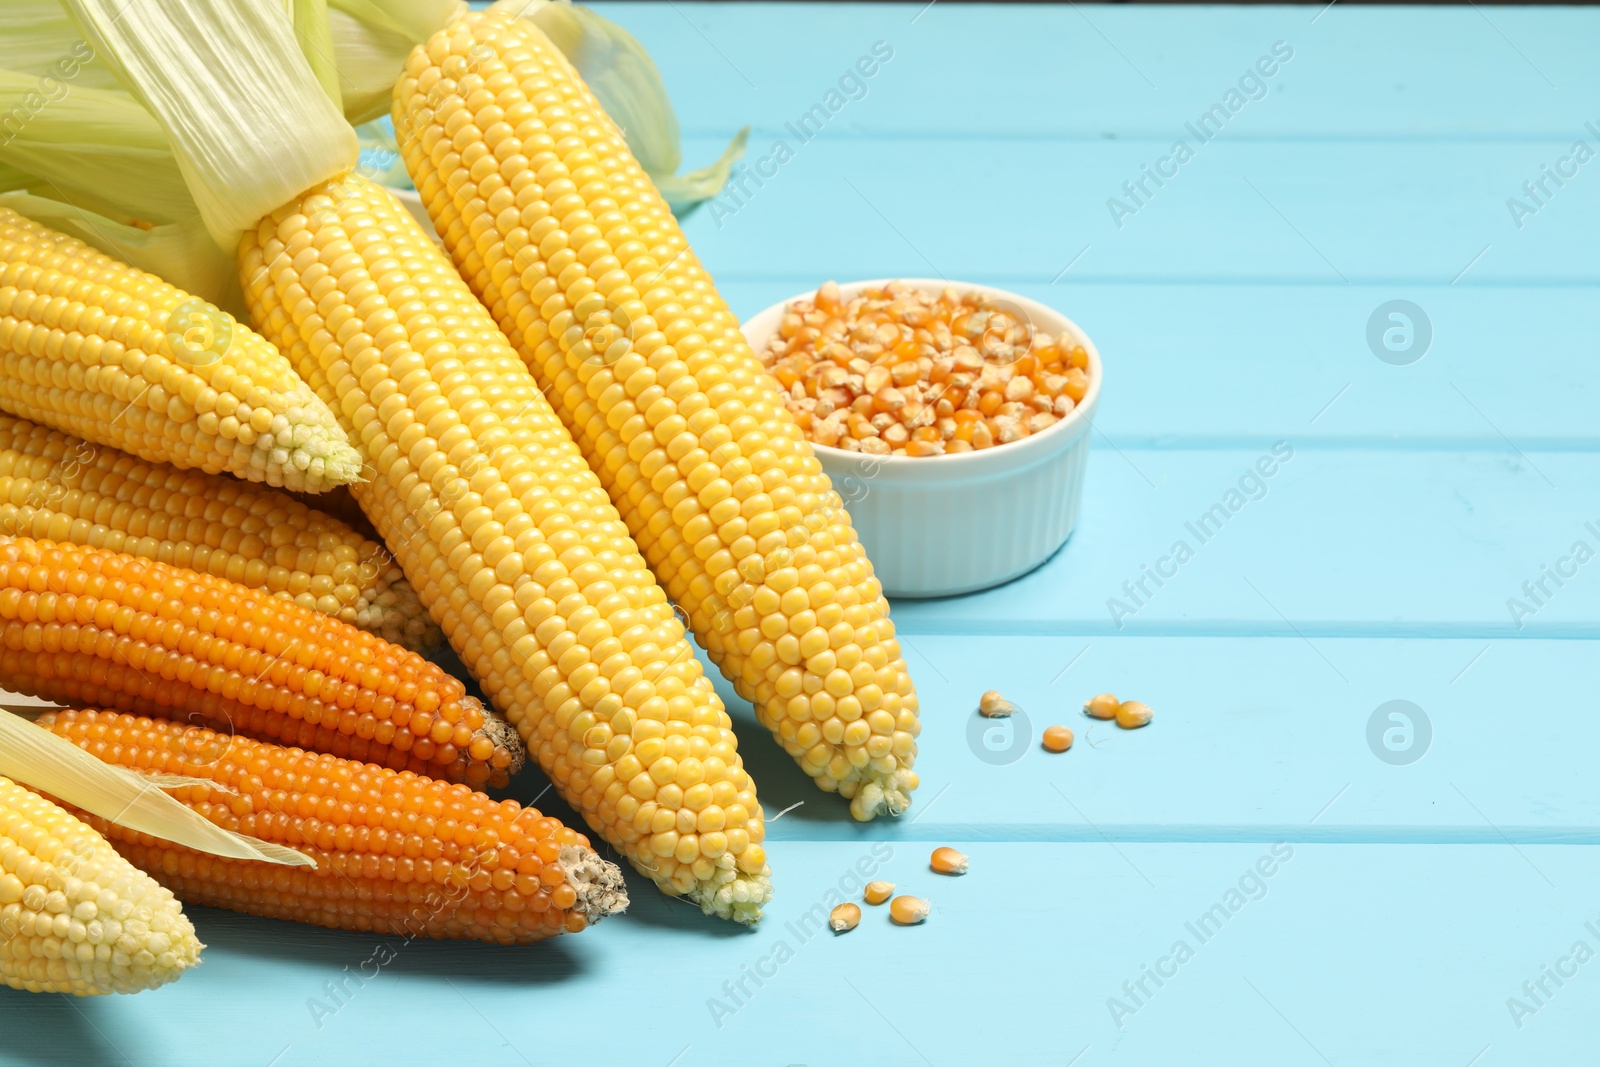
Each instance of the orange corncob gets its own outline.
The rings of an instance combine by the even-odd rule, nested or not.
[[[348,624],[261,591],[144,558],[48,541],[19,538],[0,541],[0,686],[68,704],[87,703],[198,721],[230,733],[289,742],[311,749],[476,785],[505,783],[526,756],[514,729],[465,692],[464,685],[422,657]]]
[[[117,712],[87,710],[47,713],[37,723],[107,762],[145,772],[184,775],[216,784],[176,788],[172,795],[219,826],[297,849],[316,860],[316,868],[279,866],[214,857],[90,818],[124,856],[184,901],[333,928],[414,937],[473,939],[504,944],[525,943],[584,927],[628,905],[619,869],[594,853],[584,835],[513,801],[497,802],[466,787],[330,756]]]

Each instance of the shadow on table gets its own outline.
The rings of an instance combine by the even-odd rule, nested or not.
[[[64,994],[36,994],[0,988],[0,1016],[6,1020],[8,1032],[22,1020],[17,1016],[25,1014],[26,1024],[19,1033],[8,1034],[5,1051],[8,1061],[35,1067],[83,1067],[87,1065],[125,1062],[125,1058],[92,1020],[100,1005],[94,999],[80,1000]]]
[[[571,934],[530,945],[505,946],[466,941],[448,941],[333,930],[292,922],[247,916],[210,908],[186,906],[201,938],[210,949],[235,955],[321,968],[332,974],[381,966],[385,975],[441,978],[462,982],[500,982],[509,984],[534,985],[574,980],[586,970],[581,954],[563,944]]]
[[[623,863],[630,901],[629,907],[624,914],[606,922],[616,922],[619,927],[640,925],[665,930],[688,933],[698,937],[729,938],[744,936],[752,932],[755,928],[704,914],[698,905],[683,898],[670,897],[663,893],[645,876]],[[616,851],[605,847],[601,853],[615,862],[618,858]],[[604,936],[605,931],[601,930],[598,936]]]

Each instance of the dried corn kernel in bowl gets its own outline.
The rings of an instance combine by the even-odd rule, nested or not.
[[[1089,390],[1090,359],[1084,347],[1067,332],[1054,336],[1036,329],[1023,310],[977,292],[947,288],[935,294],[892,281],[846,299],[831,280],[812,297],[789,304],[761,360],[786,393],[788,407],[812,443],[870,455],[928,456],[977,451],[1017,441],[1050,428],[1073,411]]]

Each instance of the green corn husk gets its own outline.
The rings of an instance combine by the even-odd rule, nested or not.
[[[183,166],[218,166],[218,160],[179,162],[158,120],[117,82],[112,69],[95,55],[57,0],[6,0],[7,28],[0,44],[0,202],[237,314],[243,307],[226,233],[208,235],[205,216],[186,184]],[[293,31],[281,37],[307,56],[318,83],[352,123],[360,123],[358,150],[363,171],[374,180],[395,188],[411,188],[387,118],[393,86],[410,50],[465,8],[464,0],[268,0],[263,14],[284,19]],[[619,26],[568,0],[502,0],[502,6],[538,24],[577,66],[673,209],[681,211],[719,192],[744,149],[748,129],[739,132],[717,163],[682,175],[679,126],[658,70],[643,46]],[[249,195],[257,180],[274,192],[307,176],[286,179],[267,164],[292,153],[271,150],[299,134],[292,119],[238,154],[224,154],[219,172],[240,176],[246,194],[232,215],[212,210],[223,227],[234,226],[268,197]],[[320,136],[339,136],[319,121]]]

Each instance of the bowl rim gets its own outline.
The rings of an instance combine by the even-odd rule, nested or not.
[[[1055,309],[1017,293],[976,282],[910,277],[871,279],[836,283],[843,297],[853,296],[868,287],[883,286],[893,282],[924,291],[940,292],[946,288],[974,292],[1013,303],[1024,311],[1037,329],[1042,321],[1060,324],[1048,329],[1050,333],[1072,332],[1089,357],[1090,385],[1082,401],[1065,417],[1043,431],[1013,443],[968,452],[927,456],[881,455],[854,452],[820,444],[805,438],[819,458],[832,462],[887,467],[901,473],[934,467],[974,474],[983,466],[1009,467],[1026,465],[1058,447],[1065,448],[1086,429],[1093,429],[1091,413],[1096,406],[1103,379],[1103,363],[1094,341],[1075,321]],[[750,343],[759,360],[786,307],[798,300],[814,296],[817,290],[813,288],[788,297],[748,317],[740,328],[750,342],[752,325],[761,324],[761,344]]]

